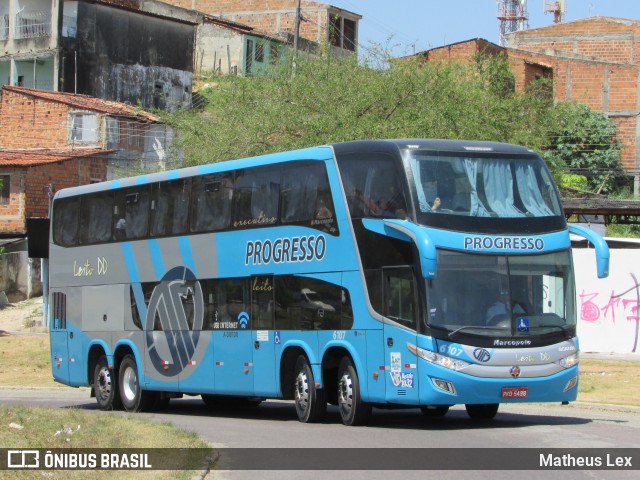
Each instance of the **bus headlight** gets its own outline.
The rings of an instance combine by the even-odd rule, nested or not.
[[[456,371],[462,370],[471,364],[460,359],[456,359],[414,346],[414,345],[407,343],[407,348],[419,357],[431,363]]]
[[[579,356],[577,352],[573,354],[563,358],[553,363],[555,363],[565,368],[569,368],[577,364],[578,362]]]

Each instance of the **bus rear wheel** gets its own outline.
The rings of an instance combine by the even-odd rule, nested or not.
[[[369,420],[371,413],[372,407],[369,403],[362,401],[359,384],[359,379],[355,368],[352,362],[348,357],[344,357],[340,363],[338,379],[338,406],[341,418],[343,424],[349,426],[363,425]]]
[[[299,420],[304,423],[320,422],[325,417],[327,405],[326,399],[325,390],[316,388],[315,381],[312,370],[305,356],[301,355],[297,358],[295,369],[294,396],[296,412]]]
[[[488,420],[493,419],[498,412],[499,404],[466,404],[465,406],[467,413],[469,417],[475,420]]]
[[[94,368],[93,383],[94,392],[98,405],[101,410],[111,410],[120,407],[120,399],[118,391],[118,381],[114,370],[109,368],[108,362],[105,357],[100,357]]]
[[[150,410],[155,405],[156,397],[156,393],[142,390],[139,384],[139,378],[137,366],[135,359],[132,355],[126,355],[121,362],[119,372],[119,388],[122,404],[125,410],[131,412],[136,412],[142,410]]]

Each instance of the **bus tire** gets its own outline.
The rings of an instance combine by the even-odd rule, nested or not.
[[[139,378],[137,365],[135,359],[132,355],[126,355],[121,362],[119,370],[119,388],[122,404],[125,410],[131,412],[136,412],[142,410],[149,410],[154,406],[156,398],[155,392],[151,392],[141,389],[139,382]]]
[[[371,415],[372,405],[362,400],[360,391],[359,380],[356,370],[350,358],[344,357],[340,363],[338,379],[338,407],[343,425],[351,426],[362,425],[367,423]]]
[[[426,417],[432,418],[441,417],[445,416],[448,412],[450,407],[449,405],[425,405],[420,407],[422,414]]]
[[[119,408],[121,406],[118,388],[118,381],[115,369],[110,369],[106,357],[101,356],[95,366],[93,377],[93,387],[98,406],[102,410],[111,410]]]
[[[465,406],[467,413],[471,419],[478,420],[489,420],[494,418],[498,411],[499,404],[466,404]]]
[[[305,423],[311,423],[318,422],[324,419],[326,412],[327,406],[325,390],[316,388],[315,381],[312,370],[305,356],[301,354],[297,359],[295,368],[294,397],[296,411],[299,421]]]

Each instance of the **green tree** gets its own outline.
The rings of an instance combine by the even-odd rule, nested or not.
[[[212,88],[199,92],[208,101],[204,112],[182,111],[167,117],[168,122],[175,126],[178,133],[177,145],[185,155],[187,166],[347,140],[386,138],[436,138],[492,140],[522,144],[538,150],[544,144],[550,107],[548,99],[533,95],[516,95],[509,86],[512,78],[505,59],[485,57],[469,64],[429,62],[425,64],[414,60],[388,61],[389,68],[371,68],[386,62],[358,61],[355,57],[337,58],[326,54],[317,56],[299,56],[294,64],[286,63],[271,70],[268,75],[255,78],[233,77],[216,77],[208,81]]]
[[[620,164],[621,143],[616,137],[616,126],[604,113],[591,110],[588,106],[576,102],[558,103],[550,116],[549,140],[542,155],[558,179],[564,173],[578,174],[587,178],[587,187],[591,192],[611,193],[621,188],[627,180]]]

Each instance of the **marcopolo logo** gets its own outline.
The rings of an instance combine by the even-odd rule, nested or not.
[[[484,362],[483,363],[487,362],[491,359],[491,355],[489,351],[483,348],[476,348],[473,352],[473,354],[474,358],[480,362]]]
[[[149,356],[154,367],[161,375],[170,377],[177,375],[188,365],[193,365],[198,346],[204,315],[204,304],[202,291],[200,283],[190,269],[182,266],[171,269],[166,273],[159,284],[154,288],[148,305],[145,328]]]

